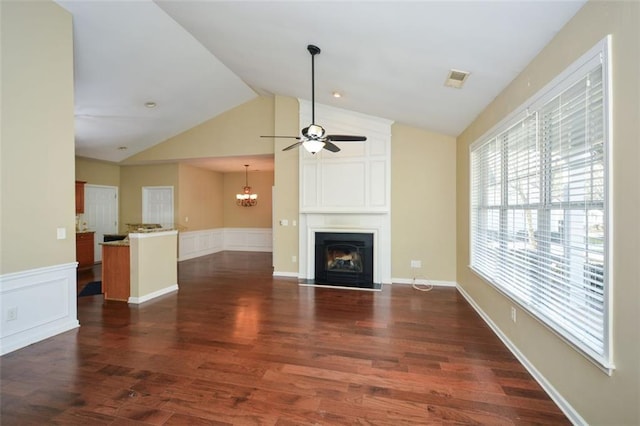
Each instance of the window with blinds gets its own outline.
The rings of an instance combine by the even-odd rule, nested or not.
[[[608,79],[607,40],[604,40],[536,96],[530,104],[503,122],[494,131],[471,146],[471,267],[479,274],[599,365],[610,369],[609,288],[607,273],[607,180],[608,111]]]

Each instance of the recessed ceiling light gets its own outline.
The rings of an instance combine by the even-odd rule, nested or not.
[[[449,73],[445,82],[445,86],[450,87],[457,88],[461,88],[470,74],[469,72],[454,69],[450,69]]]
[[[154,108],[158,105],[154,102],[150,101],[148,102],[144,103],[145,107],[150,108]]]
[[[334,98],[341,98],[342,96],[340,92],[336,91],[335,90],[332,94]]]

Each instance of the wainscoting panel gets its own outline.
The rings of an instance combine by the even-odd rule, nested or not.
[[[178,237],[178,260],[181,261],[211,254],[224,250],[223,244],[224,238],[224,228],[211,229],[194,231],[179,232]]]
[[[320,190],[322,191],[320,203],[323,207],[332,208],[350,208],[362,210],[368,207],[365,201],[366,189],[365,177],[367,165],[365,161],[347,161],[337,162],[324,164],[322,170]]]
[[[76,262],[70,263],[7,274],[0,277],[0,303],[1,307],[0,328],[0,356],[79,326],[77,315]]]
[[[272,252],[272,228],[215,228],[215,229],[181,232],[179,234],[179,251],[178,260],[182,261],[219,252],[224,250],[237,251],[247,251]]]
[[[324,105],[316,104],[316,112],[323,117],[322,124],[333,134],[367,135],[366,143],[336,143],[342,151],[334,153],[323,150],[313,155],[300,148],[299,179],[300,214],[325,213],[337,213],[388,214],[390,210],[390,165],[391,127],[392,121]],[[300,99],[300,123],[311,123],[311,103]]]
[[[268,252],[272,251],[272,228],[224,228],[224,250],[239,251],[247,251]]]

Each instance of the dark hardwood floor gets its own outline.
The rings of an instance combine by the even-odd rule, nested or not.
[[[563,414],[454,288],[437,288],[424,294],[407,285],[384,286],[381,292],[302,287],[294,279],[273,279],[270,253],[224,252],[179,263],[179,291],[136,307],[120,302],[105,302],[101,295],[78,298],[78,313],[81,327],[1,357],[1,425],[137,425],[343,425],[473,424],[494,425],[523,424],[571,424]]]

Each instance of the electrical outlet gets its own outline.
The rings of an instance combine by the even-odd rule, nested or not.
[[[60,240],[66,239],[66,228],[62,227],[61,228],[57,228],[57,239]]]
[[[411,268],[421,268],[421,261],[419,260],[411,260],[410,264]]]
[[[511,307],[510,309],[510,313],[511,319],[515,324],[517,316],[516,315],[516,311],[515,307]]]
[[[297,262],[297,256],[293,255],[292,257],[292,261],[293,263]]]
[[[17,320],[17,307],[11,307],[7,309],[7,321],[10,321]]]

